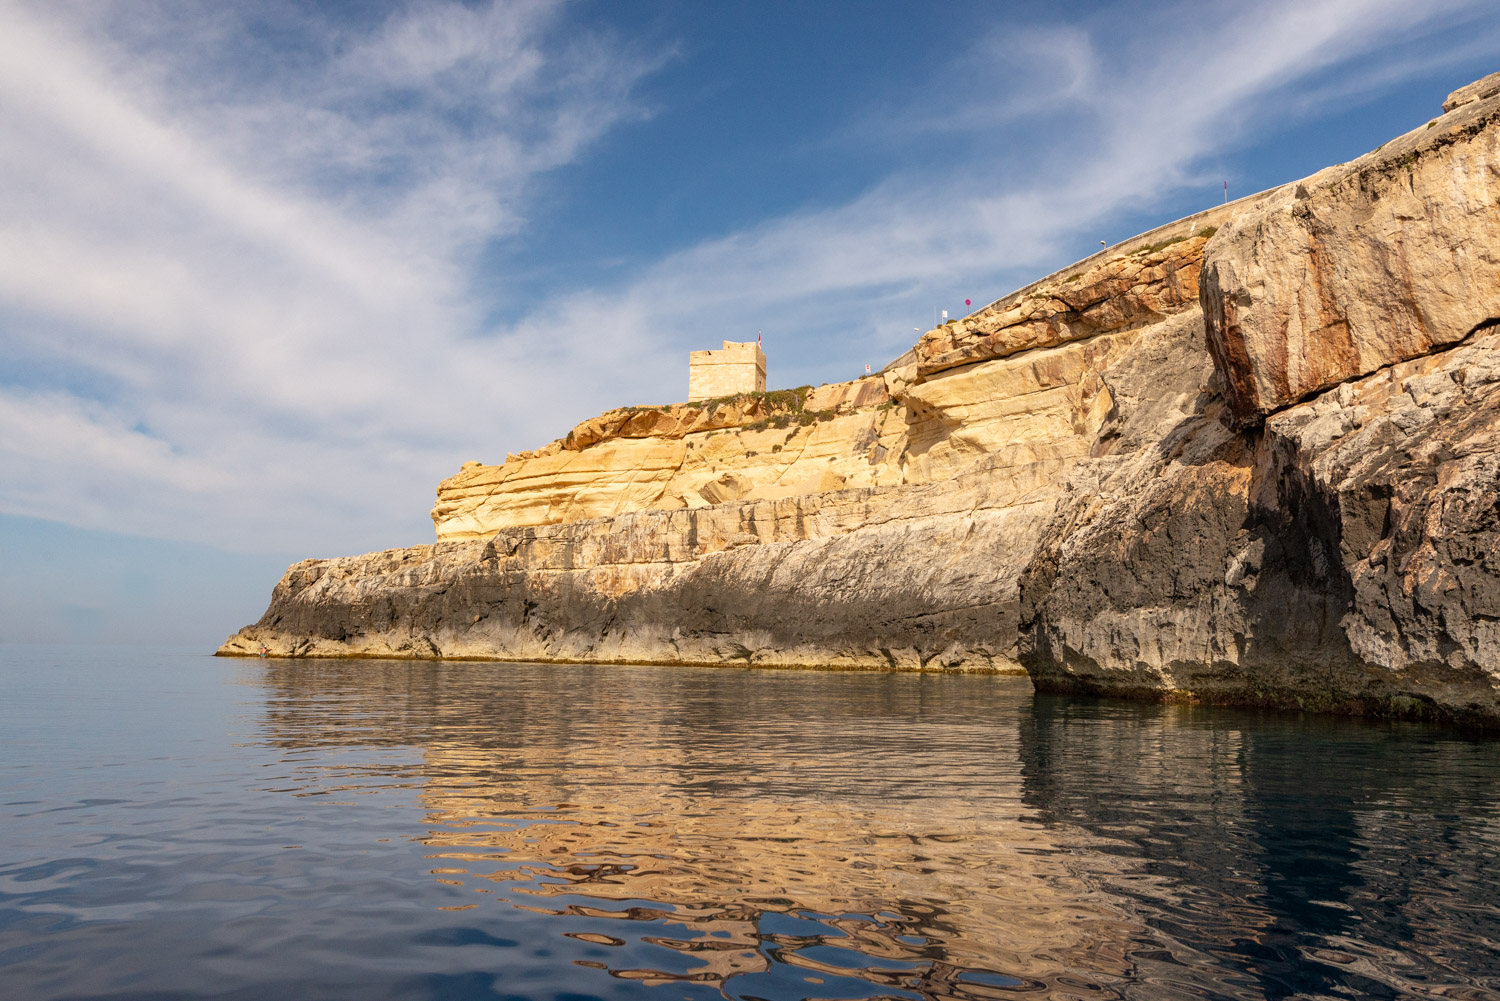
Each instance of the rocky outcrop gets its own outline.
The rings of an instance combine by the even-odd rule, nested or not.
[[[1495,684],[1500,663],[1500,338],[1485,335],[1475,343],[1397,365],[1277,414],[1258,433],[1235,433],[1223,426],[1218,402],[1182,420],[1151,450],[1090,461],[1075,470],[1065,499],[1021,582],[1021,659],[1041,689],[1424,716],[1490,724],[1500,718]]]
[[[1065,273],[1029,291],[1019,299],[1009,297],[965,318],[953,321],[925,334],[914,348],[915,373],[924,376],[977,361],[1005,357],[1034,348],[1049,347],[1160,319],[1196,300],[1203,247],[1215,227],[1207,221],[1198,233],[1172,238],[1102,260],[1089,267]]]
[[[776,499],[844,489],[924,484],[943,480],[993,456],[995,469],[1056,485],[1060,473],[1087,450],[1112,402],[1100,375],[1137,337],[1136,330],[944,370],[914,384],[877,378],[686,405],[619,409],[587,421],[544,449],[511,456],[499,467],[472,462],[440,485],[432,514],[439,541],[478,540],[510,527],[561,524],[643,510],[691,509],[726,502]],[[1196,312],[1196,301],[1186,299],[1180,308]]]
[[[853,382],[733,397],[701,403],[615,409],[579,425],[563,438],[533,452],[509,455],[501,466],[467,463],[457,475],[441,482],[432,516],[439,541],[485,538],[504,527],[566,523],[648,509],[694,508],[730,500],[775,498],[900,481],[899,455],[904,426],[878,377]]]
[[[1500,72],[1496,72],[1456,90],[1448,95],[1441,107],[1444,113],[1451,112],[1468,104],[1495,96],[1500,93]]]
[[[1204,247],[1222,224],[1237,219],[1276,194],[1276,189],[1197,213],[1125,241],[1006,296],[964,318],[953,320],[926,333],[909,353],[887,368],[887,382],[909,383],[953,367],[1152,324],[1196,302]]]
[[[522,660],[1019,670],[1013,657],[1016,579],[1021,568],[1012,547],[1038,532],[1051,507],[1049,496],[1031,498],[993,489],[995,478],[983,468],[949,483],[911,489],[873,488],[672,511],[648,511],[563,525],[504,529],[487,541],[449,543],[294,565],[276,588],[268,614],[225,644],[224,653],[255,653],[264,642],[274,655],[472,657]],[[926,555],[917,565],[907,557],[914,550]]]
[[[1202,305],[1208,318],[1209,342],[1236,422],[1244,427],[1326,388],[1460,341],[1482,326],[1500,321],[1500,127],[1500,96],[1458,104],[1455,110],[1353,162],[1328,169],[1278,191],[1221,227],[1204,251]]]
[[[1500,97],[1458,104],[1460,110],[1359,160],[1282,189],[1223,226],[1206,247],[1201,286],[1209,347],[1224,397],[1183,418],[1151,449],[1080,463],[1021,583],[1021,659],[1041,689],[1380,712],[1500,725],[1500,435],[1497,255],[1500,251],[1496,148]]]
[[[1028,671],[1039,689],[1415,716],[1500,728],[1500,234],[1500,93],[1483,81],[1452,96],[1448,115],[1350,164],[1141,235],[931,332],[876,379],[685,405],[612,410],[545,448],[490,467],[473,462],[439,488],[436,545],[292,566],[261,620],[228,640],[221,654],[401,656]]]

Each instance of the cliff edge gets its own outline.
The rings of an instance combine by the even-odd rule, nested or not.
[[[438,488],[435,545],[294,565],[277,586],[266,614],[219,649],[235,655],[428,657],[1023,671],[1042,689],[1418,716],[1500,727],[1500,122],[1500,89],[1484,80],[1451,95],[1444,116],[1352,162],[1140,235],[930,332],[879,376],[835,385],[606,412],[545,448],[492,465],[470,463]]]

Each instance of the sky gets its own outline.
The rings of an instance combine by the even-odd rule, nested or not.
[[[431,542],[435,485],[470,459],[496,463],[610,407],[684,399],[687,352],[763,333],[771,388],[849,379],[902,353],[939,310],[986,303],[1098,248],[1223,200],[1267,188],[1352,158],[1436,116],[1448,91],[1500,68],[1500,9],[1488,0],[1304,0],[1246,3],[615,2],[0,0],[0,640],[213,644],[261,614],[271,587],[290,561]]]

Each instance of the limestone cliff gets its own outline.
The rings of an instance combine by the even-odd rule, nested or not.
[[[1218,385],[1227,397],[1172,427],[1149,451],[1114,451],[1078,467],[1022,581],[1021,658],[1042,688],[1431,715],[1495,724],[1500,711],[1500,412],[1500,207],[1500,97],[1492,92],[1360,159],[1283,188],[1222,228],[1206,248],[1200,290]]]
[[[879,377],[849,383],[659,407],[620,408],[588,420],[545,449],[510,456],[498,467],[472,462],[438,487],[438,499],[432,513],[439,541],[485,538],[504,527],[557,524],[639,510],[699,507],[730,500],[779,498],[899,480],[899,469],[885,460],[893,439],[903,428]]]
[[[1458,342],[1500,315],[1500,240],[1496,239],[1500,198],[1500,95],[1467,104],[1355,161],[1330,168],[1276,192],[1253,211],[1241,213],[1215,236],[1204,268],[1201,295],[1210,323],[1210,343],[1237,424],[1244,426],[1339,383]]]
[[[1450,96],[1447,115],[1353,162],[1141,235],[930,332],[879,376],[849,383],[605,413],[544,448],[489,466],[472,462],[438,488],[435,545],[293,566],[276,589],[266,615],[223,645],[226,654],[402,656],[1027,670],[1042,689],[1389,712],[1500,725],[1500,295],[1500,91],[1483,81]]]
[[[1142,330],[1174,314],[1198,310],[1197,283],[1203,247],[1216,226],[1259,198],[1200,214],[1135,240],[925,335],[913,351],[878,376],[852,382],[664,406],[620,408],[591,419],[541,450],[509,455],[502,465],[471,463],[440,485],[432,515],[439,541],[486,538],[503,528],[559,524],[650,509],[694,508],[729,501],[773,499],[851,488],[923,484],[946,479],[982,460],[1013,475],[1052,483],[1085,453],[1113,403],[1101,373],[1134,344]]]

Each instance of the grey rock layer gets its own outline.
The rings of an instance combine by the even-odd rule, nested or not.
[[[406,656],[491,659],[1020,671],[1014,657],[1017,561],[1008,547],[1014,536],[1039,532],[1051,504],[997,503],[983,469],[939,488],[869,489],[674,511],[648,511],[557,526],[506,529],[487,542],[442,543],[342,559],[305,561],[293,566],[276,588],[266,616],[225,643],[221,653],[254,654],[264,643],[277,656]]]
[[[1021,581],[1020,658],[1040,689],[1426,717],[1492,727],[1500,720],[1496,686],[1500,663],[1500,338],[1488,334],[1462,346],[1401,364],[1275,415],[1259,430],[1235,433],[1218,420],[1221,403],[1178,424],[1148,453],[1082,464]]]

